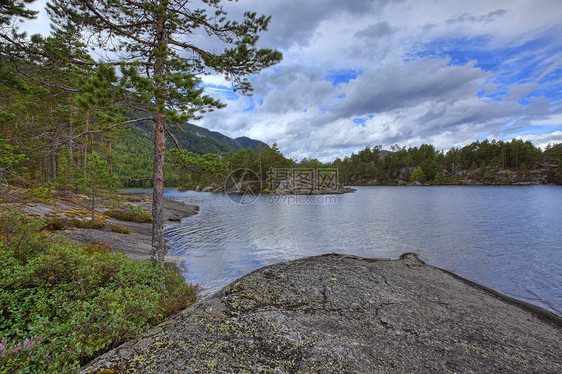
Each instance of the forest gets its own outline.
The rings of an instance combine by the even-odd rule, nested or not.
[[[243,149],[236,152],[232,151],[223,156],[216,154],[199,155],[186,151],[171,150],[171,165],[177,178],[175,182],[179,188],[194,189],[216,183],[220,184],[229,173],[237,169],[249,169],[254,171],[261,177],[263,189],[268,189],[268,174],[272,168],[296,168],[309,169],[330,168],[338,170],[340,186],[367,185],[393,185],[414,183],[435,184],[476,184],[561,183],[562,159],[562,144],[549,145],[544,151],[527,141],[516,139],[506,141],[486,140],[476,141],[461,148],[452,148],[447,152],[436,150],[433,145],[424,144],[419,147],[401,147],[395,145],[389,150],[383,150],[382,146],[368,147],[343,159],[338,158],[332,162],[323,163],[315,159],[306,158],[298,162],[290,158],[284,157],[276,145]],[[536,175],[541,175],[541,179],[537,179]]]

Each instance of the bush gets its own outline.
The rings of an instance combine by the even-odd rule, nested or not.
[[[143,223],[152,223],[152,217],[150,213],[145,210],[140,206],[127,206],[122,208],[117,207],[106,211],[104,214],[115,219],[123,221]]]
[[[120,225],[110,224],[109,226],[111,229],[111,231],[122,234],[130,234],[130,230],[126,227],[122,225]]]
[[[32,197],[47,201],[51,198],[53,194],[50,188],[48,187],[38,187],[34,188],[31,188],[26,190],[25,195],[26,198],[30,198]]]
[[[0,214],[0,261],[3,265],[0,270],[0,339],[0,373],[42,373],[46,372],[69,373],[98,355],[129,339],[137,337],[151,325],[160,323],[170,315],[194,302],[196,298],[196,288],[186,284],[183,278],[171,269],[154,267],[149,263],[132,262],[122,255],[109,253],[106,248],[93,245],[84,246],[68,242],[61,238],[52,238],[40,229],[44,222],[35,221],[16,213]]]
[[[105,224],[96,220],[84,220],[73,218],[72,219],[59,217],[54,217],[47,220],[45,227],[48,230],[53,231],[64,230],[72,228],[79,228],[100,230],[105,228]]]

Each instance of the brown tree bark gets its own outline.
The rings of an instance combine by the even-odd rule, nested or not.
[[[152,252],[151,259],[154,266],[163,265],[164,257],[166,251],[164,239],[163,216],[164,171],[165,135],[165,118],[163,114],[157,112],[155,120],[154,137],[153,184],[152,219]]]
[[[157,41],[160,51],[159,55],[154,66],[154,75],[156,79],[156,86],[157,92],[155,104],[156,104],[156,112],[154,118],[154,149],[153,172],[152,232],[152,249],[151,260],[154,266],[163,266],[166,250],[164,238],[163,215],[164,173],[165,133],[165,114],[163,113],[165,108],[165,89],[164,85],[165,79],[165,58],[168,46],[168,40],[165,28],[165,20],[163,16],[159,16],[157,20]]]

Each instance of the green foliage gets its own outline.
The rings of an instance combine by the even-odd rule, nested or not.
[[[45,227],[46,229],[51,231],[64,230],[73,228],[94,229],[99,230],[104,228],[105,224],[99,221],[95,220],[83,220],[75,218],[64,218],[57,217],[53,218],[47,219],[44,221],[46,222]]]
[[[13,171],[14,167],[28,159],[26,155],[18,153],[16,153],[17,147],[10,145],[8,141],[0,136],[0,178],[5,177],[6,172],[9,170]],[[0,123],[2,122],[0,117]],[[2,112],[0,110],[0,115]]]
[[[187,285],[182,277],[170,269],[153,267],[150,263],[135,263],[120,254],[112,254],[102,247],[91,245],[83,246],[52,238],[40,229],[44,222],[31,220],[20,214],[6,213],[0,215],[0,261],[3,265],[0,271],[0,353],[5,356],[0,362],[0,373],[43,373],[47,372],[72,373],[81,364],[128,339],[137,337],[150,326],[161,322],[168,316],[195,301],[195,289]]]
[[[124,207],[117,207],[107,210],[104,214],[110,217],[123,221],[144,223],[148,223],[152,222],[152,217],[150,213],[145,210],[140,206],[126,206]]]
[[[41,187],[36,187],[27,189],[25,193],[25,197],[28,198],[34,197],[45,201],[49,201],[52,198],[53,194],[52,189],[48,186],[39,186]]]
[[[197,186],[205,186],[213,182],[218,181],[227,176],[228,165],[218,154],[210,154],[198,155],[192,152],[184,151],[180,151],[173,149],[168,152],[179,175],[181,183],[181,187],[194,189]]]
[[[77,170],[67,148],[63,148],[59,154],[59,160],[57,170],[57,176],[55,182],[59,191],[64,192],[68,190],[73,186]]]
[[[426,176],[421,166],[419,166],[413,170],[410,177],[410,181],[413,182],[423,182],[426,180]]]
[[[120,182],[117,177],[109,173],[109,167],[107,161],[103,160],[95,151],[88,156],[88,161],[85,170],[85,176],[79,181],[80,185],[88,190],[93,194],[104,191],[113,192],[120,186]]]
[[[525,171],[533,164],[546,157],[550,162],[557,153],[552,146],[542,154],[541,149],[534,147],[531,142],[514,139],[510,142],[487,140],[474,142],[459,149],[453,148],[446,153],[438,151],[431,145],[424,144],[419,147],[408,148],[393,146],[390,151],[382,150],[380,146],[374,148],[368,147],[356,154],[334,161],[331,165],[340,169],[340,182],[344,184],[356,184],[373,183],[384,184],[391,183],[395,184],[408,179],[408,175],[403,171],[420,167],[426,182],[435,183],[455,184],[460,181],[454,174],[461,171],[479,172],[481,177],[492,178],[495,173],[504,168],[509,168],[513,170]]]
[[[125,187],[151,187],[153,163],[153,147],[151,138],[152,124],[145,122],[141,122],[134,125],[127,125],[128,133],[116,139],[114,145],[115,165],[114,172],[120,179]],[[239,141],[195,125],[187,123],[180,126],[184,131],[172,127],[170,131],[177,140],[181,147],[198,155],[211,154],[227,155],[231,150],[235,153],[246,147],[254,146],[267,147],[264,143],[246,138]],[[206,176],[202,176],[200,181],[191,180],[189,175],[183,172],[175,160],[172,153],[166,152],[165,166],[166,172],[166,186],[195,188],[196,184],[205,185]],[[130,119],[140,118],[140,114],[134,112]]]
[[[4,25],[9,23],[12,17],[34,18],[38,11],[33,11],[26,8],[26,5],[31,3],[36,0],[0,0],[0,26]]]
[[[116,176],[109,173],[109,167],[106,161],[101,158],[95,151],[88,156],[88,161],[83,178],[78,180],[79,185],[86,189],[91,198],[92,220],[95,220],[95,201],[97,194],[104,192],[114,192],[120,185],[120,181]]]

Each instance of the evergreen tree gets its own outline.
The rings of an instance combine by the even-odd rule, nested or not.
[[[426,178],[424,172],[420,166],[419,166],[413,170],[410,177],[410,181],[413,182],[424,182]]]
[[[90,196],[91,202],[91,215],[92,221],[95,220],[96,206],[96,198],[99,193],[115,191],[120,184],[118,178],[109,173],[109,167],[106,161],[101,158],[96,152],[94,152],[88,155],[88,163],[87,163],[85,176],[79,180],[79,184],[87,191]]]
[[[35,18],[36,13],[38,12],[27,9],[26,5],[34,2],[36,0],[0,0],[0,26],[7,24],[9,24],[12,18],[15,17],[27,18],[28,19]]]
[[[193,9],[190,2],[179,0],[135,1],[97,0],[53,0],[49,7],[54,21],[60,23],[70,19],[97,36],[89,40],[97,43],[97,47],[113,52],[120,60],[106,61],[120,65],[131,93],[130,102],[135,108],[147,113],[146,119],[154,123],[154,140],[152,261],[155,265],[163,263],[165,250],[162,206],[163,202],[165,135],[169,134],[168,123],[182,123],[206,110],[223,106],[220,102],[204,94],[200,82],[199,74],[211,72],[223,73],[239,92],[246,93],[251,90],[250,81],[243,76],[254,73],[281,60],[281,54],[277,51],[255,48],[259,32],[266,31],[270,18],[263,16],[259,17],[254,13],[246,13],[242,22],[228,20],[219,0],[203,1],[203,8]],[[222,53],[215,53],[191,42],[197,32],[212,37],[227,46]]]

